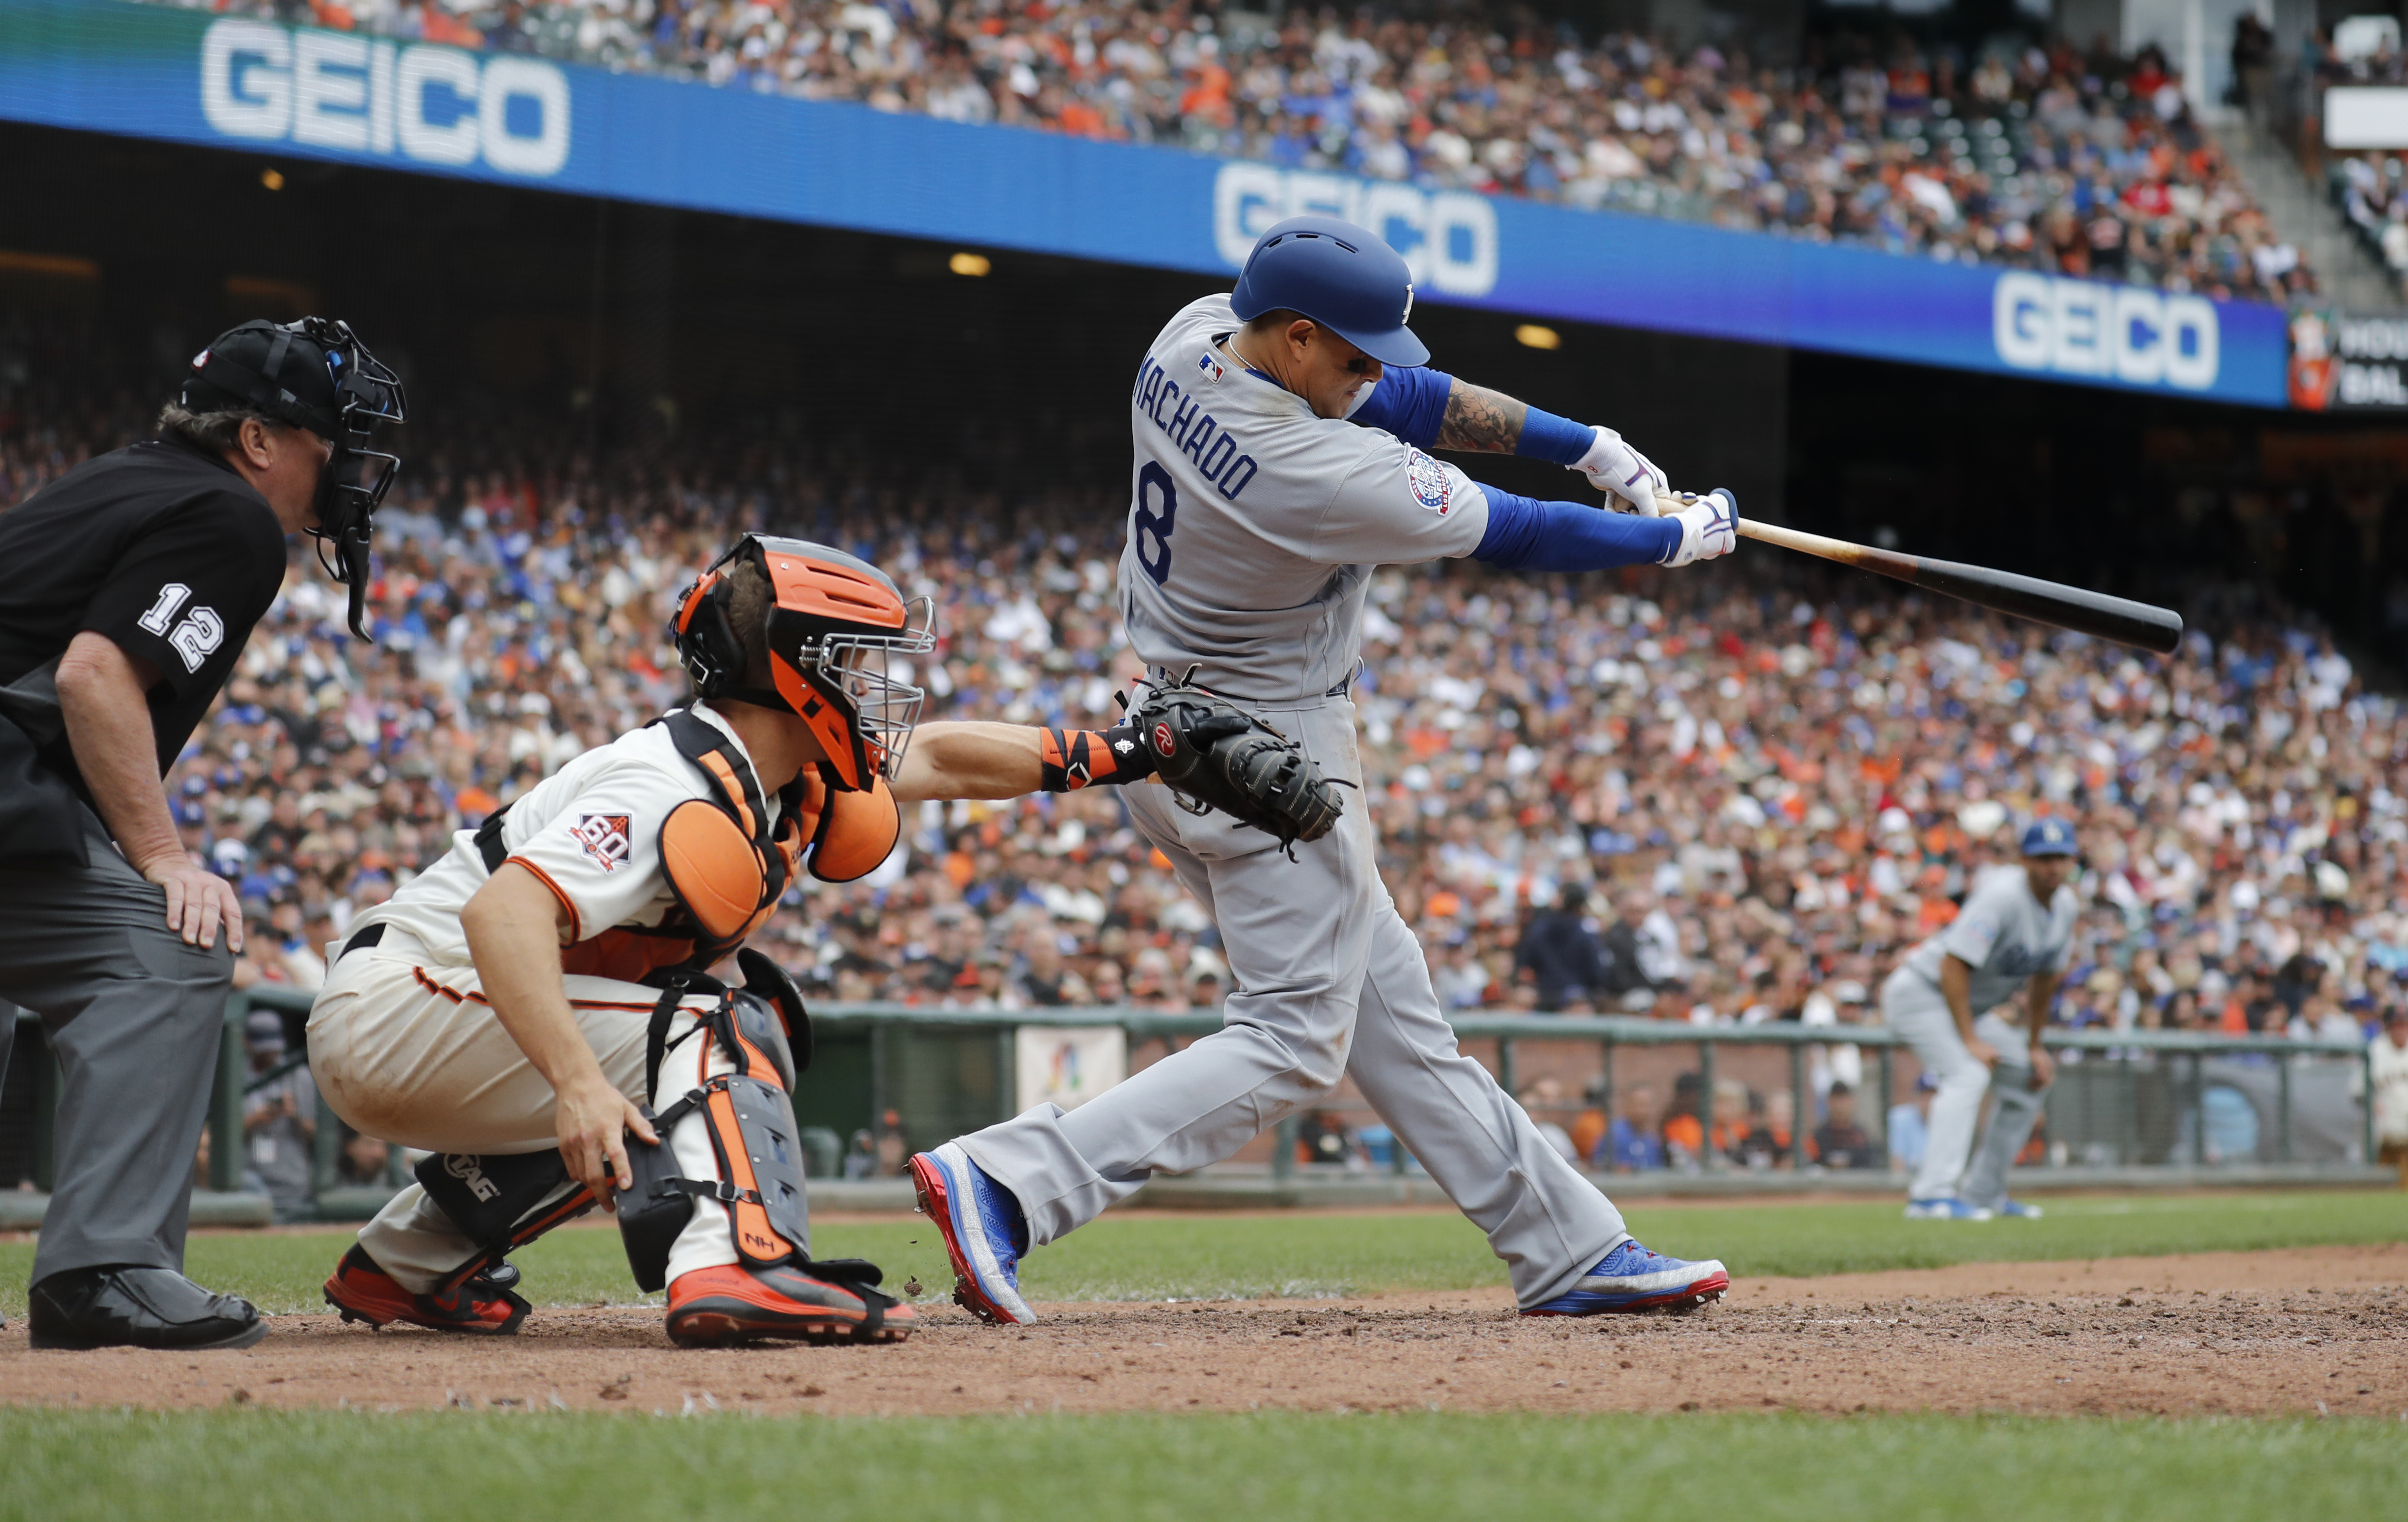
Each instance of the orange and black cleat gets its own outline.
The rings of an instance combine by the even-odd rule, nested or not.
[[[667,1331],[672,1342],[685,1347],[722,1346],[766,1338],[816,1343],[900,1343],[917,1328],[913,1308],[850,1274],[840,1279],[819,1277],[812,1270],[821,1266],[787,1262],[762,1268],[733,1264],[693,1271],[678,1276],[668,1287]]]
[[[361,1245],[352,1245],[324,1286],[323,1298],[348,1322],[362,1321],[380,1328],[397,1321],[447,1332],[498,1336],[514,1334],[532,1307],[510,1287],[518,1282],[518,1271],[507,1264],[467,1274],[451,1286],[431,1294],[416,1294],[405,1288],[377,1264]]]

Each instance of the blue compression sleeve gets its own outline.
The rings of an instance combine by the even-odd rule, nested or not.
[[[1531,499],[1483,484],[1480,488],[1490,505],[1487,528],[1472,557],[1501,569],[1543,572],[1584,572],[1641,563],[1661,563],[1680,545],[1681,526],[1670,519],[1623,514],[1573,503]]]
[[[1384,430],[1404,442],[1425,448],[1434,447],[1444,415],[1454,378],[1450,374],[1425,367],[1387,368],[1362,406],[1348,420]]]
[[[1546,460],[1570,468],[1586,456],[1595,442],[1594,429],[1534,407],[1528,407],[1523,431],[1514,451],[1517,455]]]

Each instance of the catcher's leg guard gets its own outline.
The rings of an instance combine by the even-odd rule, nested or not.
[[[471,1280],[480,1280],[506,1292],[519,1277],[505,1260],[509,1252],[595,1206],[593,1192],[575,1183],[556,1148],[539,1152],[509,1155],[434,1154],[419,1163],[414,1174],[428,1199],[481,1249],[436,1287],[437,1296],[455,1293]]]
[[[810,1258],[802,1160],[789,1092],[793,1069],[781,1018],[769,1003],[739,991],[723,995],[718,1007],[698,1017],[697,1027],[715,1046],[697,1064],[710,1074],[659,1111],[655,1123],[664,1142],[656,1147],[630,1139],[630,1155],[638,1184],[621,1202],[622,1231],[639,1287],[660,1288],[674,1243],[694,1225],[695,1198],[714,1200],[726,1211],[737,1262],[683,1273],[670,1286],[669,1335],[681,1345],[710,1345],[766,1337],[899,1342],[914,1325],[911,1309],[876,1290],[881,1273],[868,1263],[814,1263]],[[718,1177],[700,1180],[679,1176],[669,1139],[673,1128],[691,1118],[705,1127]]]

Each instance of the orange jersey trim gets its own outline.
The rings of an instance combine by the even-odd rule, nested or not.
[[[480,990],[463,991],[452,988],[433,978],[423,967],[412,966],[413,974],[420,986],[427,991],[439,994],[452,1001],[455,1004],[472,1003],[491,1007],[491,1000]],[[648,1012],[656,1006],[653,1003],[569,1000],[571,1008]]]
[[[516,864],[537,876],[554,896],[569,916],[570,932],[566,944],[573,945],[585,939],[581,933],[581,917],[572,899],[543,868],[527,859],[513,855],[506,858],[504,865]]]

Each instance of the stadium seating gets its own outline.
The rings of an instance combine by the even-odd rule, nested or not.
[[[1467,563],[1379,574],[1358,698],[1387,876],[1453,1006],[1632,1010],[1702,1023],[1799,1017],[1813,995],[1874,988],[1900,950],[1946,921],[1971,874],[2011,852],[2015,826],[2038,809],[2079,819],[2088,866],[2078,950],[2058,1010],[2068,1023],[2243,1030],[2357,1026],[2400,1000],[2408,949],[2408,800],[2394,790],[2408,747],[2408,709],[2371,691],[2315,628],[2204,604],[2183,653],[2164,661],[1863,584],[1848,594],[1780,590],[1760,562],[1582,583],[1494,576]],[[254,922],[244,978],[311,984],[324,943],[490,810],[580,750],[649,718],[682,691],[659,631],[666,602],[740,521],[852,545],[937,599],[944,642],[924,671],[933,714],[1101,725],[1133,666],[1109,610],[1118,509],[1105,477],[1079,485],[1073,516],[930,518],[939,489],[907,466],[832,454],[747,460],[697,444],[642,467],[595,470],[568,445],[517,428],[510,467],[436,423],[411,425],[415,470],[380,517],[372,648],[343,634],[337,590],[304,561],[171,782],[187,844],[239,885]],[[1210,927],[1103,790],[996,805],[930,806],[908,822],[908,852],[862,885],[815,889],[773,922],[777,949],[825,995],[925,1002],[1210,1003],[1226,984]],[[14,501],[91,451],[139,434],[130,407],[20,387],[0,400],[0,501]],[[1523,934],[1582,889],[1596,922],[1571,930],[1622,957],[1599,988],[1542,988]],[[800,498],[774,481],[833,483]]]
[[[1226,156],[1687,219],[1949,260],[2005,263],[2230,297],[2280,301],[2315,290],[2314,270],[2269,225],[2187,107],[2160,50],[2086,58],[2063,45],[1964,58],[1849,42],[1797,69],[1769,70],[1707,45],[1684,55],[1629,33],[1593,38],[1511,7],[1466,6],[1435,23],[1375,10],[1289,10],[1283,22],[1233,8],[982,0],[940,7],[932,0],[213,0],[213,6],[490,49],[520,50],[745,89],[1097,137],[1172,145]]]

